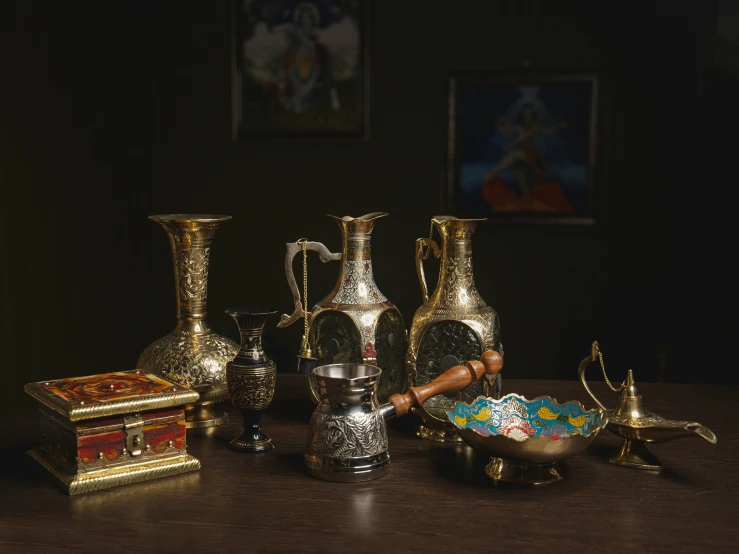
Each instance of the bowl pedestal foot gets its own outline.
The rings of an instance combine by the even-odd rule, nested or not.
[[[485,471],[490,478],[497,483],[502,482],[524,485],[543,485],[558,482],[564,478],[563,472],[557,463],[541,463],[521,462],[493,457],[487,466]]]
[[[618,465],[656,472],[662,471],[663,467],[659,460],[649,452],[646,446],[642,441],[625,439],[617,455],[608,460],[612,463]]]
[[[416,435],[422,438],[433,441],[445,443],[449,442],[456,443],[462,443],[463,439],[456,431],[443,429],[437,429],[420,423],[416,430]]]

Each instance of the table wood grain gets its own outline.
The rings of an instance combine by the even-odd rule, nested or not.
[[[57,488],[25,452],[38,441],[37,416],[30,412],[0,426],[0,552],[266,552],[535,552],[736,552],[739,541],[738,477],[739,433],[735,411],[739,401],[739,391],[731,386],[639,384],[647,408],[666,417],[696,420],[713,430],[719,438],[715,446],[695,437],[650,446],[666,467],[660,475],[616,466],[607,461],[621,441],[605,430],[585,452],[564,462],[566,480],[540,489],[494,485],[483,472],[487,459],[465,446],[427,442],[414,436],[415,416],[393,421],[389,427],[391,473],[382,479],[358,484],[322,482],[307,476],[303,469],[304,446],[312,407],[298,375],[278,375],[277,397],[263,419],[263,429],[274,438],[278,448],[263,454],[237,454],[227,449],[228,441],[239,434],[238,412],[230,424],[211,430],[188,431],[189,451],[203,462],[201,471],[69,498]],[[561,400],[588,400],[579,382],[504,380],[504,391],[529,395],[548,394]],[[616,400],[603,387],[593,386],[600,399]]]

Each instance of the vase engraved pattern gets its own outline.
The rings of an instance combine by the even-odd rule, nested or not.
[[[210,252],[210,248],[204,248],[196,251],[184,249],[179,250],[176,259],[178,264],[177,271],[180,276],[179,285],[179,294],[182,302],[192,302],[193,300],[204,301],[207,297],[208,264]]]
[[[220,369],[220,362],[225,367],[226,361],[234,356],[238,347],[230,340],[214,333],[203,335],[190,331],[168,335],[149,346],[140,357],[137,367],[155,373],[187,387],[198,387],[204,385],[217,385],[225,383],[225,374]]]
[[[336,292],[331,302],[337,304],[363,304],[381,302],[386,302],[387,298],[380,292],[375,283],[372,268],[372,263],[370,259],[357,261],[348,260],[345,264],[344,275],[339,288]]]
[[[476,288],[474,282],[471,257],[467,256],[458,259],[449,257],[446,261],[446,279],[449,285],[445,289],[443,301],[439,306],[458,307],[472,307],[477,308],[485,305]]]
[[[138,358],[137,367],[165,377],[184,386],[195,388],[201,393],[201,401],[219,401],[228,399],[225,375],[226,364],[238,353],[238,345],[229,339],[214,332],[208,327],[206,306],[211,244],[213,238],[221,223],[228,220],[231,216],[207,216],[180,214],[149,217],[164,228],[169,238],[173,258],[178,324],[174,331],[149,345]]]
[[[275,386],[276,370],[273,366],[267,373],[259,374],[239,373],[233,370],[230,371],[228,381],[230,397],[233,405],[238,408],[263,409],[269,406],[273,399]]]
[[[307,447],[308,453],[326,457],[344,459],[374,456],[385,452],[389,446],[384,419],[378,411],[347,416],[318,413],[313,413],[310,427],[314,430]]]

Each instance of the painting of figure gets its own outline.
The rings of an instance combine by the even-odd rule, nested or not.
[[[365,139],[367,132],[367,96],[365,12],[365,0],[234,0],[234,80],[233,85],[234,139],[256,137],[319,139]]]
[[[453,77],[450,88],[450,128],[448,186],[449,199],[453,209],[464,215],[488,217],[494,220],[507,220],[592,222],[594,170],[597,79],[593,76],[503,77],[497,76]]]

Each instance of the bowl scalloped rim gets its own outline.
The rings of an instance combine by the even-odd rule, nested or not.
[[[517,399],[527,406],[540,400],[545,400],[560,408],[570,405],[578,406],[584,415],[588,416],[596,413],[600,415],[600,424],[594,423],[587,433],[583,433],[578,429],[574,430],[563,437],[556,439],[543,435],[539,435],[535,437],[526,437],[520,440],[509,436],[496,433],[488,436],[499,436],[520,442],[529,439],[543,437],[553,440],[562,440],[578,435],[586,437],[599,433],[608,424],[608,414],[603,410],[596,408],[587,409],[580,401],[574,400],[568,401],[561,403],[554,398],[548,395],[541,395],[529,400],[524,396],[517,393],[509,393],[499,399],[495,399],[487,396],[481,395],[476,398],[471,402],[457,401],[454,406],[454,411],[447,411],[447,417],[456,428],[472,431],[481,436],[486,436],[475,429],[471,427],[461,426],[456,422],[452,416],[456,410],[458,405],[463,405],[471,409],[480,401],[483,400],[487,403],[500,404],[510,398]]]

